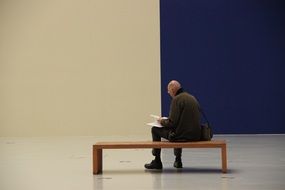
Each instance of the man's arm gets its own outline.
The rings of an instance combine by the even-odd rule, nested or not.
[[[160,124],[166,127],[173,127],[177,126],[178,121],[180,113],[180,110],[176,99],[173,99],[171,103],[170,110],[169,118],[167,119],[162,119],[158,122],[162,123]]]

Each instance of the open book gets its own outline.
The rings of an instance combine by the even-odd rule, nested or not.
[[[149,115],[155,119],[153,122],[149,123],[147,123],[147,125],[157,127],[163,127],[157,120],[161,117],[154,115]],[[167,119],[167,117],[162,117],[162,119]]]

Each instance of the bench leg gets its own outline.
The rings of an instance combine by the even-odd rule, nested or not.
[[[227,155],[226,144],[221,147],[221,151],[222,165],[222,171],[223,173],[227,173]]]
[[[102,149],[99,149],[93,148],[93,172],[94,176],[96,174],[102,173]]]

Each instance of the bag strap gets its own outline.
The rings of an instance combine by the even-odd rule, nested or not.
[[[202,108],[198,99],[196,97],[196,99],[198,103],[198,107],[200,112],[202,116],[205,120],[207,123],[209,128],[211,128],[210,122],[208,120],[205,113]]]
[[[210,125],[210,124],[207,118],[205,112],[201,109],[203,108],[199,107],[199,110],[202,115],[207,123]]]
[[[199,110],[202,116],[202,118],[203,116],[208,125],[208,127],[210,130],[209,129],[210,133],[210,140],[213,136],[213,132],[210,124],[208,119],[207,118],[205,113],[201,107],[199,102],[197,98],[198,106]]]

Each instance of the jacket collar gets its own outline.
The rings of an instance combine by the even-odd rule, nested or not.
[[[180,93],[184,92],[183,88],[181,88],[176,92],[175,96],[179,95]]]

